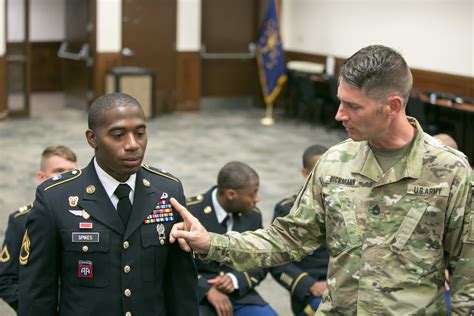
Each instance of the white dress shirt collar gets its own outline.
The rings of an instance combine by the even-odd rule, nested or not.
[[[123,183],[115,179],[102,169],[98,164],[94,156],[94,166],[99,179],[107,194],[115,208],[117,207],[118,199],[114,193],[119,184]],[[130,194],[130,199],[133,205],[134,193],[135,191],[136,173],[132,174],[126,182],[122,182],[128,184],[131,189]]]
[[[228,215],[229,218],[227,222],[227,229],[228,231],[232,229],[233,220],[232,213],[227,213],[219,203],[217,197],[217,188],[215,188],[212,192],[212,202],[217,219],[220,225]]]

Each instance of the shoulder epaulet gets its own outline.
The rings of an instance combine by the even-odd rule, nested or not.
[[[294,203],[296,199],[297,196],[295,195],[288,197],[284,199],[279,203],[282,205],[286,205],[292,203]]]
[[[252,211],[256,213],[261,214],[261,212],[259,208],[255,207]]]
[[[32,204],[28,204],[28,205],[23,206],[18,209],[18,210],[14,215],[15,219],[16,218],[23,215],[28,214],[32,208],[33,205]]]
[[[154,168],[149,166],[145,164],[143,164],[142,167],[149,172],[156,174],[169,179],[179,182],[179,180],[174,176],[163,169]]]
[[[60,185],[73,180],[77,179],[82,173],[83,172],[79,169],[75,169],[60,174],[55,176],[48,180],[46,180],[45,185],[44,191],[46,191],[52,188]]]
[[[202,203],[204,199],[203,195],[200,194],[198,195],[186,198],[186,204],[189,205],[193,205],[197,204]]]

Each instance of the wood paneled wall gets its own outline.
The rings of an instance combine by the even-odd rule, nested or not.
[[[115,52],[113,53],[96,53],[95,56],[94,82],[95,83],[94,88],[95,99],[96,98],[105,94],[105,76],[108,70],[109,70],[113,67],[120,66],[121,62],[121,56],[119,52]]]
[[[50,42],[30,42],[31,56],[31,92],[46,91],[55,91],[62,90],[61,74],[60,67],[60,59],[57,55],[57,52],[60,46],[61,42],[54,41]]]
[[[175,111],[196,111],[200,109],[201,85],[201,62],[199,50],[194,52],[177,52],[177,67],[176,100],[177,102]]]
[[[470,77],[437,72],[425,70],[415,69],[411,68],[414,79],[413,87],[419,89],[448,93],[452,93],[459,96],[474,98],[474,77]],[[286,61],[295,60],[302,60],[325,64],[326,60],[326,55],[311,54],[292,51],[286,51]],[[336,58],[336,73],[338,73],[341,66],[345,59]]]
[[[0,57],[0,120],[4,120],[7,116],[7,100],[6,95],[7,97],[6,90],[6,68],[5,55],[1,56]]]

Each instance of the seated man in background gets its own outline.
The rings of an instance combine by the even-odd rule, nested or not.
[[[231,231],[241,232],[255,230],[262,228],[262,217],[260,211],[255,207],[258,201],[259,177],[255,170],[242,162],[229,162],[218,172],[217,184],[204,194],[187,199],[187,207],[209,231],[221,234]],[[216,315],[220,316],[235,315],[247,315],[251,316],[264,315],[276,315],[275,311],[270,307],[254,289],[266,276],[267,271],[263,269],[256,269],[244,272],[239,272],[222,265],[215,261],[207,262],[196,259],[196,263],[199,276],[199,289],[200,315]]]
[[[291,292],[291,304],[293,313],[298,316],[313,315],[317,309],[321,301],[323,291],[327,288],[326,280],[329,257],[325,243],[324,245],[314,251],[311,255],[307,256],[300,261],[291,263],[271,269],[272,277],[284,287]],[[312,145],[305,150],[303,154],[303,165],[302,174],[305,179],[309,176],[313,168],[327,148],[320,145]],[[281,201],[275,207],[274,218],[287,216],[295,201],[297,196],[296,194]]]
[[[18,306],[19,256],[22,240],[26,227],[26,216],[32,208],[32,204],[28,204],[19,208],[19,209],[10,215],[3,245],[0,255],[0,297],[17,312]],[[40,169],[36,174],[36,180],[38,184],[52,177],[73,169],[77,167],[77,159],[75,153],[67,147],[62,145],[54,145],[45,148],[41,156]]]

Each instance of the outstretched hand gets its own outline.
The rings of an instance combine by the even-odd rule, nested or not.
[[[181,248],[185,251],[189,252],[191,249],[200,254],[208,254],[210,247],[210,237],[207,231],[197,218],[196,218],[183,206],[175,199],[171,197],[170,201],[175,210],[180,214],[184,221],[173,225],[170,235],[170,243],[173,243],[177,240]]]

